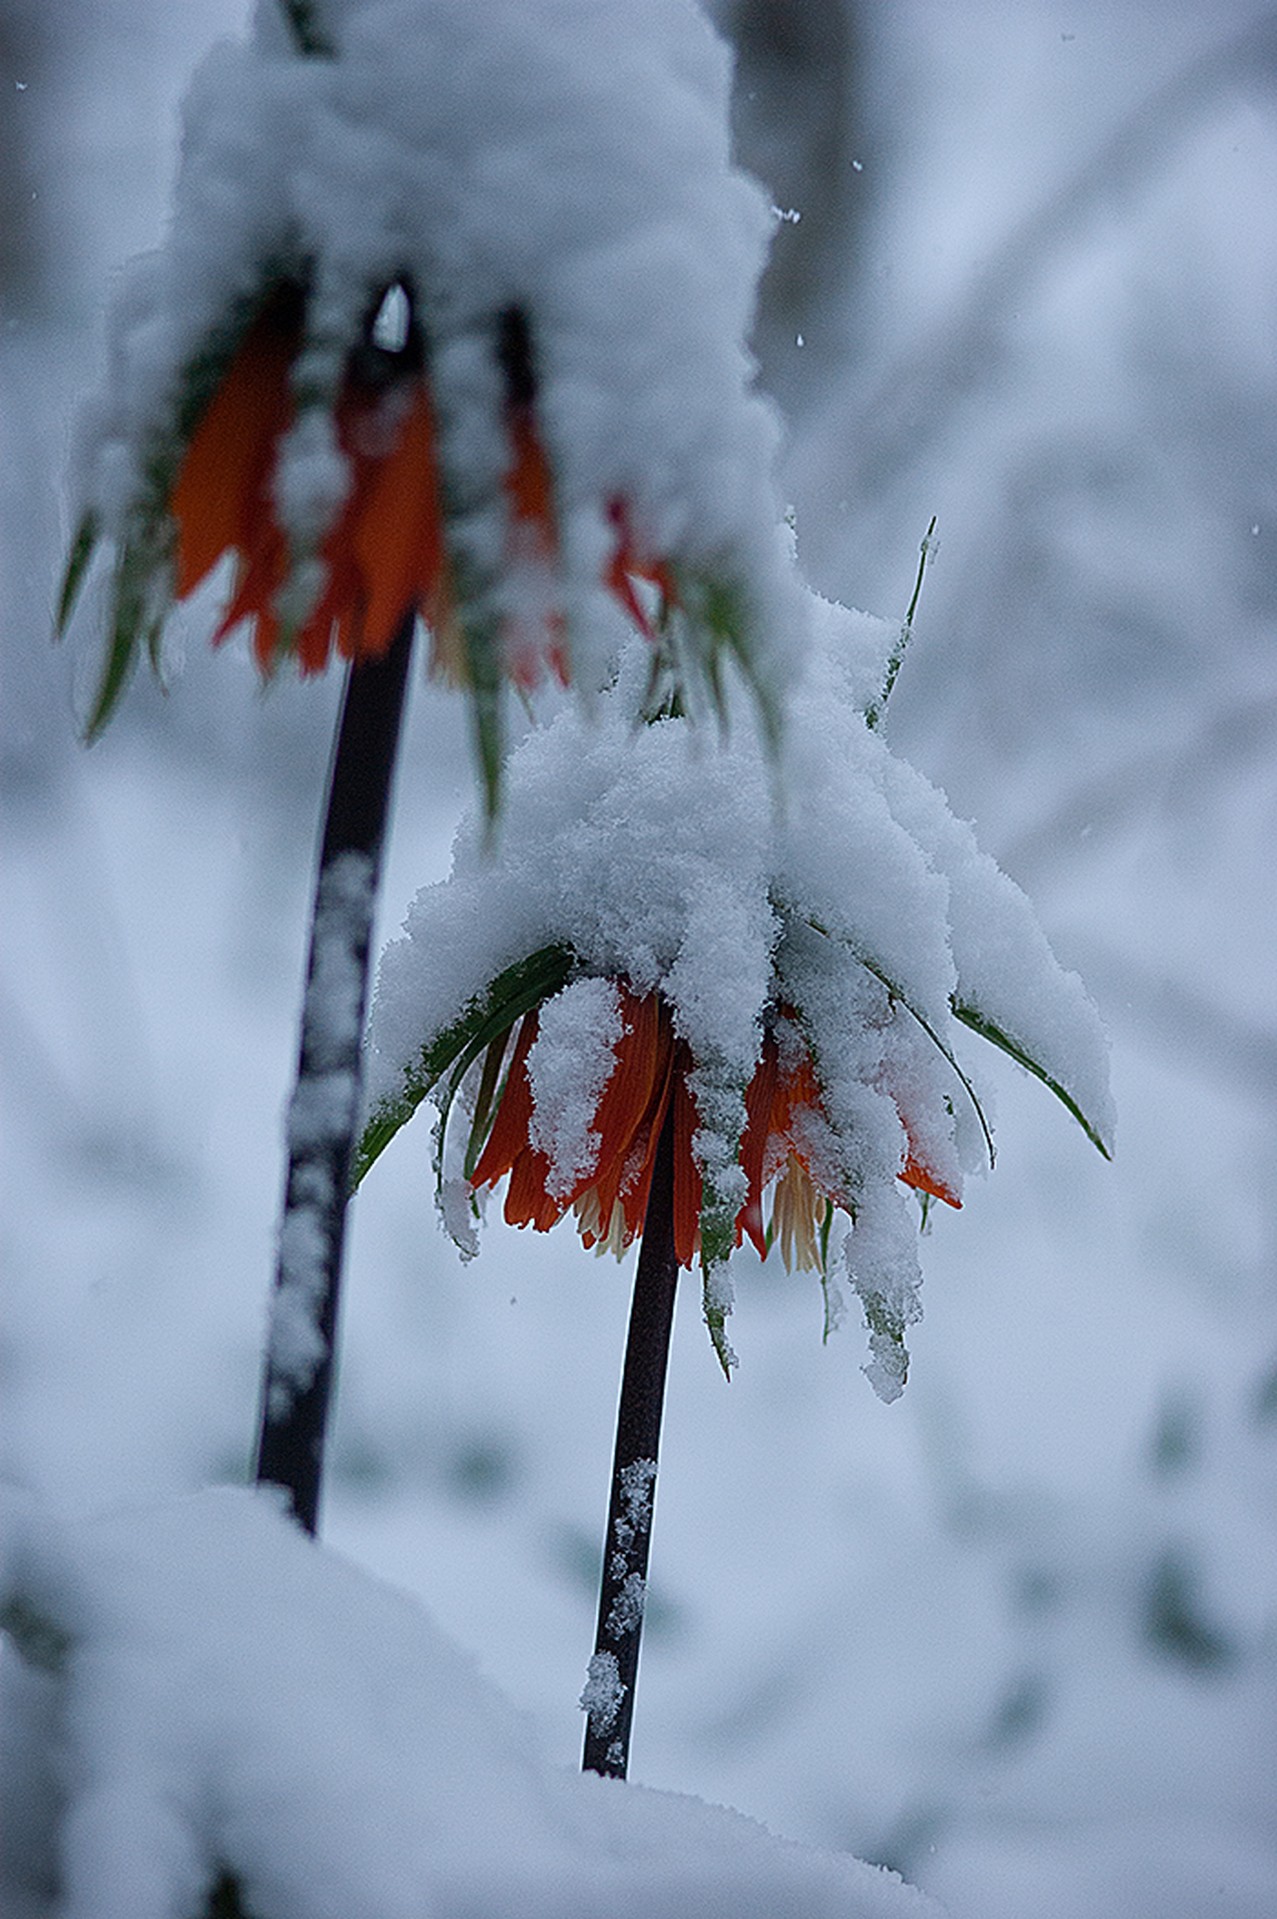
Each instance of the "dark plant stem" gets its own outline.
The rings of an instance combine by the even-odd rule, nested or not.
[[[617,1778],[626,1777],[643,1620],[665,1384],[678,1274],[673,1225],[674,1102],[671,1098],[658,1144],[640,1248],[622,1376],[595,1645],[582,1704],[588,1713],[582,1769]]]
[[[355,664],[350,670],[329,778],[327,808],[316,881],[296,1083],[287,1123],[288,1164],[264,1375],[256,1481],[284,1487],[299,1525],[316,1533],[327,1421],[332,1390],[345,1220],[361,1090],[361,1044],[367,1004],[372,925],[411,655],[414,617],[407,616],[385,658]]]

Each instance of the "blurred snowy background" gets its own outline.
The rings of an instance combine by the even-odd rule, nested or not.
[[[1234,3],[743,0],[718,12],[740,47],[739,144],[784,210],[757,338],[762,371],[791,423],[788,487],[814,582],[874,612],[902,613],[930,515],[941,539],[889,720],[894,745],[937,781],[1033,899],[1062,959],[1082,969],[1113,1033],[1120,1153],[1106,1168],[1047,1094],[1008,1069],[998,1077],[999,1169],[928,1236],[924,1319],[905,1400],[885,1409],[862,1378],[855,1330],[822,1345],[815,1283],[739,1259],[736,1379],[725,1387],[689,1296],[676,1331],[633,1776],[735,1805],[787,1834],[895,1865],[966,1919],[1255,1918],[1277,1911],[1277,860],[1277,14]],[[264,698],[244,657],[195,646],[167,699],[139,678],[107,737],[89,754],[75,743],[76,658],[49,645],[50,599],[65,532],[59,480],[76,398],[94,376],[111,267],[162,231],[173,161],[174,107],[196,56],[244,17],[240,0],[8,0],[0,20],[0,1057],[3,1471],[76,1507],[243,1477],[252,1440],[313,844],[337,684],[280,685]],[[490,1226],[480,1262],[464,1270],[434,1224],[425,1138],[408,1131],[373,1174],[356,1208],[326,1538],[420,1598],[534,1720],[552,1757],[575,1762],[629,1277],[561,1233],[542,1241]],[[470,781],[459,705],[417,688],[383,903],[390,933],[418,884],[441,873]]]

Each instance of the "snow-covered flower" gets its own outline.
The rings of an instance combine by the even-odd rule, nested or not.
[[[727,54],[690,0],[487,0],[335,0],[290,12],[315,30],[301,51],[276,0],[261,6],[251,42],[217,46],[189,91],[173,223],[163,248],[130,268],[110,318],[108,379],[83,421],[77,465],[79,524],[62,601],[65,623],[95,551],[111,553],[109,639],[87,731],[105,725],[141,647],[158,663],[165,618],[231,556],[215,638],[245,623],[264,671],[289,654],[309,673],[331,657],[376,658],[413,611],[431,627],[433,668],[470,690],[486,782],[498,778],[502,686],[534,687],[545,673],[595,689],[633,625],[650,638],[655,676],[690,706],[722,703],[724,659],[740,667],[771,735],[794,663],[793,602],[770,472],[777,434],[744,346],[771,222],[765,198],[729,162]]]
[[[870,1332],[872,1383],[893,1398],[907,1373],[906,1328],[919,1317],[917,1235],[904,1188],[959,1205],[964,1173],[992,1160],[991,1132],[959,1043],[963,1026],[994,1042],[1049,1084],[1105,1151],[1110,1122],[1103,1034],[1079,981],[1059,969],[1023,895],[978,848],[935,789],[892,754],[865,713],[878,711],[891,631],[810,596],[806,631],[813,667],[793,706],[780,805],[758,737],[742,727],[715,753],[679,718],[633,730],[643,675],[631,664],[589,731],[567,711],[512,756],[502,846],[486,859],[475,826],[462,828],[450,878],[422,892],[382,963],[372,1030],[370,1115],[359,1158],[363,1172],[426,1094],[439,1106],[436,1161],[443,1218],[467,1252],[482,1190],[508,1176],[505,1218],[544,1231],[571,1210],[586,1241],[622,1250],[642,1229],[657,1137],[673,1108],[676,1257],[703,1265],[707,1324],[726,1366],[727,1259],[743,1238],[822,1274],[828,1326],[840,1315],[839,1271],[858,1293]],[[448,1127],[458,1104],[469,1123]]]
[[[670,1008],[658,992],[638,997],[625,981],[616,981],[606,1003],[616,1022],[613,1061],[591,1116],[587,1141],[570,1180],[564,1179],[541,1072],[535,1094],[528,1059],[541,1033],[537,1008],[522,1017],[489,1134],[469,1177],[474,1189],[491,1186],[510,1174],[503,1215],[510,1224],[546,1230],[573,1209],[585,1245],[605,1244],[619,1256],[642,1231],[659,1135],[671,1107],[674,1127],[674,1242],[679,1265],[691,1267],[700,1249],[703,1181],[693,1148],[698,1112],[689,1084],[697,1068],[690,1046],[676,1034]],[[748,1236],[764,1259],[776,1235],[786,1265],[817,1269],[838,1190],[826,1195],[811,1171],[825,1119],[816,1072],[795,1009],[778,1006],[765,1014],[759,1061],[745,1091],[745,1122],[738,1158],[747,1183],[745,1199],[734,1221],[734,1244]],[[900,1176],[906,1183],[959,1207],[957,1193],[909,1149]],[[763,1200],[771,1192],[771,1221],[765,1225]]]

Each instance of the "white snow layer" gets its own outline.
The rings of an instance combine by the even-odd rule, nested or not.
[[[952,1190],[988,1156],[984,1126],[955,1061],[964,1048],[950,1005],[971,1006],[1032,1057],[1107,1139],[1112,1131],[1105,1035],[1079,981],[1059,968],[1023,894],[980,849],[937,790],[895,756],[863,717],[866,647],[892,637],[882,623],[820,604],[805,681],[793,693],[780,785],[752,727],[735,726],[720,743],[678,719],[636,726],[633,713],[644,666],[638,656],[588,719],[571,709],[525,740],[508,763],[508,797],[495,850],[475,817],[459,831],[451,877],[422,891],[382,959],[371,1026],[369,1109],[393,1102],[411,1080],[422,1046],[451,1024],[504,968],[551,943],[570,945],[585,976],[628,980],[640,994],[660,988],[696,1061],[697,1153],[707,1173],[735,1157],[744,1090],[758,1058],[763,1018],[781,1003],[796,1007],[817,1066],[827,1126],[810,1132],[812,1174],[856,1215],[845,1253],[854,1285],[894,1326],[894,1376],[877,1335],[870,1379],[889,1398],[903,1383],[901,1331],[918,1316],[916,1236],[898,1178],[909,1144]],[[547,1009],[553,1036],[553,1114],[536,1124],[563,1191],[580,1169],[590,1116],[578,1110],[557,1145],[573,1046],[582,1089],[600,1085],[599,1006],[574,983]]]
[[[165,1919],[198,1914],[221,1873],[233,1873],[253,1919],[647,1919],[693,1919],[730,1912],[740,1919],[924,1919],[940,1908],[885,1870],[780,1840],[738,1814],[677,1795],[549,1769],[537,1755],[526,1724],[412,1601],[307,1539],[267,1496],[227,1488],[75,1521],[7,1495],[0,1605],[21,1651],[6,1644],[0,1678],[6,1729],[0,1775],[6,1838],[0,1892],[8,1919]]]
[[[595,1161],[601,1141],[592,1126],[599,1100],[614,1068],[614,1051],[623,1031],[618,992],[612,980],[585,977],[569,985],[544,1007],[536,1040],[528,1053],[527,1071],[533,1099],[532,1143],[544,1152],[551,1165],[552,1191],[563,1195]]]
[[[770,407],[754,393],[746,337],[773,220],[765,195],[730,164],[728,52],[690,0],[329,0],[317,13],[335,43],[336,58],[300,58],[268,0],[251,44],[219,43],[198,71],[188,95],[172,225],[162,250],[133,263],[110,316],[108,380],[82,422],[77,491],[105,537],[118,540],[145,489],[154,446],[168,438],[185,370],[236,309],[281,274],[309,278],[305,379],[310,393],[336,390],[346,355],[386,286],[411,284],[427,336],[430,376],[458,537],[482,569],[501,553],[494,504],[507,456],[496,345],[498,315],[517,307],[530,322],[540,427],[551,457],[575,665],[586,676],[605,654],[619,617],[599,583],[616,538],[607,508],[626,501],[638,550],[672,558],[744,590],[759,686],[775,702],[798,653],[771,472],[778,430]],[[306,547],[343,497],[341,466],[324,416],[303,415],[290,438],[275,488],[281,516]]]

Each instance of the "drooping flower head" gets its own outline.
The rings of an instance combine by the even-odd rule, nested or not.
[[[270,0],[249,44],[218,46],[197,75],[188,98],[173,226],[162,250],[133,265],[111,318],[108,381],[85,421],[77,467],[81,519],[62,602],[64,622],[97,547],[113,556],[108,648],[87,730],[106,724],[140,646],[157,661],[166,615],[229,562],[216,639],[243,625],[264,672],[290,656],[314,673],[333,655],[375,659],[414,611],[431,628],[433,669],[470,690],[488,790],[498,777],[502,685],[533,689],[545,673],[595,687],[629,626],[649,637],[654,674],[670,677],[691,706],[721,700],[724,655],[741,667],[772,733],[792,659],[771,636],[792,630],[792,603],[769,474],[776,435],[770,411],[752,392],[744,342],[771,220],[764,197],[729,163],[726,53],[689,0],[488,0],[337,0],[298,10],[317,30],[302,52]]]
[[[839,1317],[841,1273],[859,1295],[870,1333],[872,1384],[893,1398],[905,1381],[907,1326],[918,1317],[917,1239],[907,1189],[958,1206],[964,1173],[991,1159],[991,1137],[960,1047],[963,1027],[996,1042],[1055,1089],[1103,1149],[1110,1125],[1103,1038],[1080,982],[1058,968],[1021,892],[983,855],[936,791],[892,753],[864,715],[876,710],[890,632],[811,597],[808,622],[816,659],[792,708],[779,809],[757,737],[742,727],[712,755],[677,717],[633,731],[638,668],[609,695],[592,731],[567,712],[512,756],[505,830],[495,859],[481,858],[475,828],[462,829],[450,878],[418,895],[402,938],[384,954],[373,1020],[370,1117],[360,1157],[365,1169],[427,1093],[440,1109],[436,1165],[444,1220],[467,1252],[483,1192],[505,1180],[505,1219],[544,1231],[571,1212],[586,1243],[622,1251],[642,1229],[658,1136],[673,1114],[675,1251],[682,1265],[702,1264],[707,1322],[726,1366],[727,1260],[743,1239],[822,1274],[828,1323]]]

